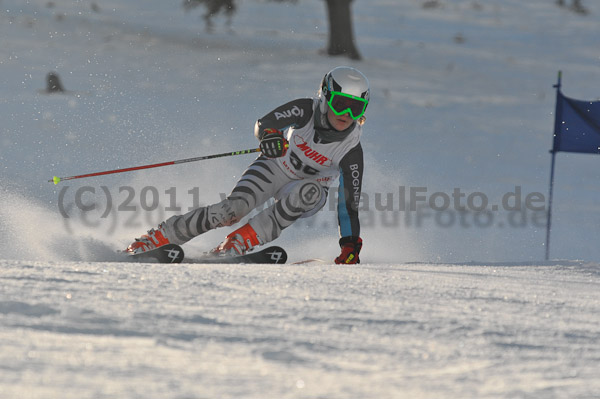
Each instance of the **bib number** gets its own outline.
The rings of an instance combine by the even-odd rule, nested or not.
[[[300,158],[292,151],[290,154],[290,161],[293,167],[298,171],[302,171],[304,174],[309,175],[316,175],[318,172],[318,170],[307,165],[304,165]]]

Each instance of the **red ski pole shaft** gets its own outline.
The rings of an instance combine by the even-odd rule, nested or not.
[[[204,156],[177,160],[153,164],[139,166],[105,171],[85,174],[73,176],[61,177],[54,176],[53,179],[48,180],[48,182],[53,182],[55,185],[62,181],[105,175],[132,171],[146,169],[154,168],[185,163],[211,159],[215,158],[239,155],[261,152],[260,147],[251,149]]]

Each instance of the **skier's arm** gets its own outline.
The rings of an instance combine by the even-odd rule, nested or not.
[[[362,241],[360,238],[360,225],[358,213],[362,184],[363,170],[364,164],[362,146],[359,144],[348,152],[340,163],[340,182],[338,192],[338,218],[340,237],[339,243],[342,250],[341,256],[335,259],[336,263],[359,263],[358,254],[362,246]]]
[[[313,99],[309,98],[305,98],[301,99],[296,99],[278,107],[261,118],[256,122],[254,132],[255,136],[258,140],[262,140],[265,133],[265,129],[276,129],[282,131],[291,126],[298,127],[304,126],[309,122],[313,115]]]

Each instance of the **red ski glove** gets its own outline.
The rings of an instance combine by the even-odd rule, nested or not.
[[[335,260],[335,264],[355,264],[360,263],[359,253],[360,253],[362,246],[362,239],[359,237],[350,236],[352,237],[345,237],[341,238],[339,242],[341,249],[341,254]]]
[[[281,157],[285,155],[289,146],[288,142],[285,138],[280,130],[272,128],[266,128],[260,142],[260,148],[263,154],[264,155],[269,158],[276,158]]]

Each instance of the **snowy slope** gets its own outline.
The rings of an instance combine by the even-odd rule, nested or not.
[[[598,397],[600,251],[596,240],[600,220],[598,156],[558,154],[551,258],[560,259],[544,263],[545,211],[512,211],[502,206],[503,196],[511,206],[520,191],[522,206],[528,194],[547,196],[557,71],[562,69],[564,94],[581,99],[599,99],[600,3],[584,0],[591,13],[583,18],[546,0],[488,2],[465,0],[441,0],[439,8],[424,8],[421,1],[354,1],[355,27],[363,62],[319,56],[328,36],[323,1],[307,0],[291,6],[251,0],[242,1],[229,29],[220,17],[213,34],[204,33],[199,11],[185,14],[177,2],[138,1],[0,0],[0,398],[395,398],[466,397],[481,398]],[[65,176],[256,147],[252,131],[255,119],[286,100],[313,95],[324,72],[341,63],[354,65],[368,75],[373,89],[363,139],[367,159],[362,218],[365,264],[351,267],[326,265],[240,266],[184,265],[176,267],[114,263],[114,250],[179,209],[215,201],[230,190],[252,156],[244,156],[51,185],[46,181],[54,175]],[[329,205],[316,218],[298,223],[275,242],[289,249],[292,262],[309,256],[331,259],[337,252],[335,212]],[[403,189],[408,199],[411,187],[417,194],[452,199],[457,189],[465,209],[400,211]],[[215,245],[227,233],[222,229],[195,240],[185,248],[192,255]],[[45,75],[58,71],[68,94],[44,95]],[[97,205],[93,211],[79,211],[75,202],[78,189],[84,205]],[[485,213],[473,211],[484,194],[490,201]]]
[[[598,285],[600,280],[597,264],[566,262],[542,265],[365,265],[358,267],[334,267],[329,265],[277,266],[243,265],[181,265],[175,268],[145,264],[0,261],[2,291],[0,303],[0,398],[28,398],[414,398],[593,398],[600,390],[597,374],[600,342]]]

